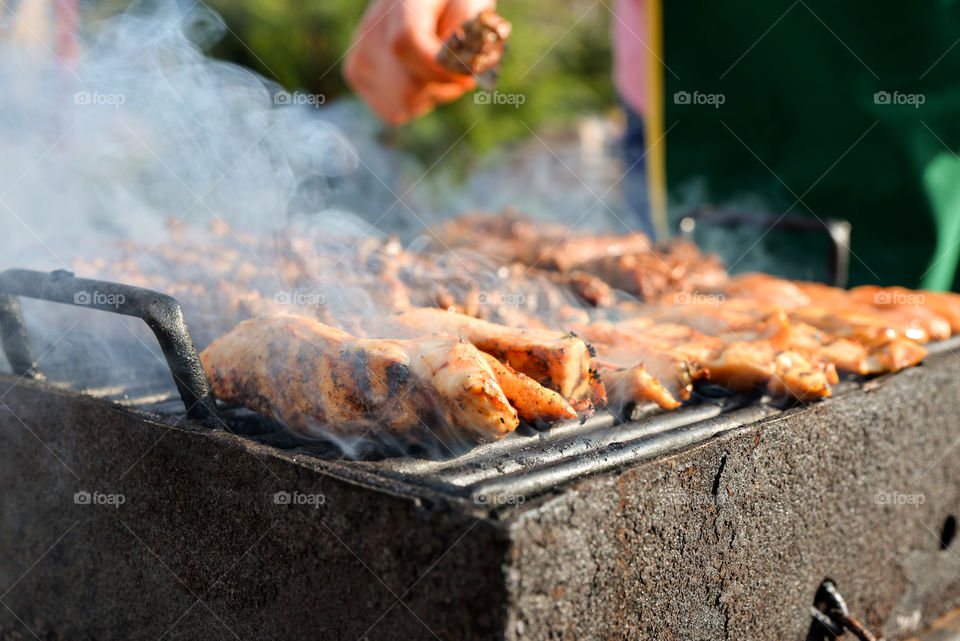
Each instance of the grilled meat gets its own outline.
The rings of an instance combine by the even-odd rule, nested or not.
[[[960,295],[863,286],[850,291],[755,273],[728,278],[718,260],[681,241],[654,245],[644,236],[588,233],[506,212],[500,215],[474,213],[447,222],[432,230],[433,248],[412,252],[396,238],[361,237],[309,229],[262,236],[216,224],[206,234],[175,223],[169,241],[146,247],[124,244],[122,260],[90,259],[77,270],[168,292],[182,299],[189,316],[203,320],[195,330],[202,344],[227,331],[202,355],[217,396],[271,416],[304,433],[319,427],[344,437],[357,437],[366,432],[420,438],[430,431],[478,440],[498,439],[522,421],[539,426],[588,414],[597,407],[651,402],[670,410],[690,398],[693,385],[701,379],[737,391],[762,390],[807,401],[829,395],[839,371],[871,376],[918,364],[927,353],[921,343],[960,333]]]
[[[412,336],[419,336],[436,333],[460,337],[545,386],[560,393],[565,398],[580,400],[586,398],[599,405],[605,402],[605,392],[590,364],[590,347],[578,337],[549,330],[517,330],[491,322],[437,309],[411,309],[397,314],[390,319],[393,330]]]
[[[621,331],[607,323],[574,324],[575,332],[589,341],[595,351],[600,374],[612,402],[623,404],[634,402],[652,401],[667,409],[679,406],[680,401],[690,398],[693,380],[705,377],[707,373],[698,369],[688,360],[671,353],[643,343],[628,332]]]
[[[563,420],[577,418],[578,414],[576,409],[558,393],[544,387],[524,374],[516,371],[507,364],[501,362],[489,354],[482,353],[494,373],[501,388],[508,399],[516,408],[520,419],[527,423],[537,426],[548,425]]]
[[[653,402],[665,409],[673,409],[680,406],[681,402],[656,378],[642,364],[627,368],[621,368],[598,361],[597,367],[606,388],[610,405],[615,407],[628,405],[639,402]]]
[[[474,18],[464,23],[459,31],[450,36],[437,56],[437,61],[441,66],[454,73],[463,74],[479,75],[499,67],[503,54],[506,41],[512,30],[510,23],[493,11],[487,10],[481,12]]]
[[[443,248],[468,248],[481,254],[563,274],[574,270],[597,277],[610,287],[648,299],[679,292],[703,291],[719,287],[727,281],[727,275],[721,262],[714,256],[704,256],[690,243],[676,240],[654,247],[646,236],[640,233],[616,234],[599,234],[576,231],[555,223],[529,220],[509,210],[499,214],[473,212],[444,223],[432,235]]]
[[[555,398],[540,399],[522,379],[493,371],[487,358],[474,347],[453,337],[435,337],[403,341],[361,339],[308,318],[284,315],[247,320],[216,340],[200,355],[216,397],[272,417],[301,432],[311,434],[321,427],[341,437],[387,434],[421,439],[425,430],[438,430],[482,441],[497,440],[518,427],[518,415],[498,380],[506,382],[514,401],[522,405],[524,415],[539,417],[555,406]],[[557,408],[553,414],[563,416],[563,408]]]

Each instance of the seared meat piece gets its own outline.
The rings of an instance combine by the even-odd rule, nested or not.
[[[525,276],[539,276],[568,289],[575,293],[579,299],[594,307],[612,307],[616,302],[616,296],[613,289],[604,281],[598,277],[583,271],[575,269],[568,272],[550,271],[524,267],[522,271]]]
[[[760,387],[777,396],[787,395],[800,400],[808,400],[830,395],[830,386],[838,380],[835,365],[824,361],[816,354],[809,354],[790,349],[763,335],[741,335],[731,332],[722,337],[705,335],[682,325],[666,323],[651,325],[630,334],[637,342],[688,358],[694,371],[704,370],[712,382],[735,391],[747,391]],[[629,332],[630,322],[616,325],[624,332]]]
[[[616,407],[623,406],[633,403],[645,401],[653,402],[665,409],[673,409],[682,405],[670,391],[648,372],[644,365],[638,365],[628,368],[620,368],[598,361],[598,369],[608,393],[609,403]]]
[[[583,340],[573,335],[547,330],[519,330],[460,314],[434,309],[409,309],[390,318],[393,330],[413,335],[437,333],[460,337],[511,366],[515,370],[529,376],[542,385],[558,392],[565,398],[578,400],[586,398],[601,406],[606,400],[605,391],[590,363],[590,348]]]
[[[618,322],[617,327],[626,332],[632,328],[638,341],[650,341],[673,353],[683,354],[708,369],[712,357],[727,344],[739,342],[767,342],[779,350],[796,352],[803,355],[805,359],[834,366],[838,369],[865,375],[894,371],[921,362],[927,351],[911,340],[878,332],[871,336],[862,335],[856,340],[839,336],[802,321],[801,317],[809,312],[811,308],[805,308],[789,314],[763,303],[743,299],[712,305],[688,305],[665,308],[650,308],[659,323],[650,326],[649,319],[634,319]],[[836,318],[836,328],[850,330],[849,322]],[[715,378],[719,373],[711,369],[711,378]],[[745,311],[750,305],[754,308],[752,312]],[[818,319],[825,325],[825,316]],[[660,322],[666,319],[673,322]]]
[[[459,31],[450,36],[437,56],[437,62],[447,70],[460,74],[479,75],[499,67],[503,55],[505,43],[512,30],[510,23],[493,11],[487,10],[481,12],[474,18],[464,23]]]
[[[927,322],[931,336],[938,338],[944,338],[954,333],[960,333],[960,295],[941,292],[915,291],[900,287],[881,288],[874,286],[861,286],[847,292],[851,299],[858,302],[872,305],[881,309],[895,309],[918,315]],[[944,321],[949,325],[949,330],[943,325]]]
[[[692,244],[681,241],[674,241],[654,251],[638,251],[600,256],[576,265],[578,269],[599,276],[612,287],[647,300],[658,299],[679,293],[698,292],[710,292],[723,285],[728,277],[720,260],[714,256],[703,256]]]
[[[653,248],[648,236],[637,232],[625,234],[587,234],[570,230],[558,240],[541,242],[538,247],[531,248],[533,259],[527,263],[543,268],[563,272],[582,266],[607,259],[638,254],[650,254]]]
[[[200,356],[216,397],[272,417],[298,431],[312,435],[321,427],[341,437],[361,437],[367,434],[398,435],[418,439],[429,429],[480,441],[497,440],[516,428],[519,420],[486,357],[474,347],[451,336],[401,341],[361,339],[308,318],[283,315],[247,320],[213,342]],[[535,397],[523,413],[535,416],[552,405]],[[510,380],[511,393],[519,403],[528,393],[520,379]]]
[[[680,401],[690,398],[693,380],[705,377],[705,373],[690,361],[673,353],[661,350],[635,339],[629,332],[625,332],[607,323],[599,322],[590,324],[574,324],[575,332],[589,341],[596,354],[601,376],[611,401],[620,404],[639,401],[653,401],[668,409],[679,406]]]
[[[758,327],[758,333],[786,349],[794,350],[834,365],[841,370],[866,375],[895,371],[918,363],[926,356],[926,349],[910,340],[903,338],[882,338],[866,343],[833,336],[812,326],[788,318],[784,312],[778,311]]]
[[[671,409],[690,397],[694,381],[705,378],[735,391],[760,389],[805,400],[827,396],[839,370],[870,376],[920,363],[927,352],[919,343],[960,333],[960,295],[863,286],[850,291],[755,273],[729,278],[718,261],[685,241],[654,245],[643,235],[584,232],[508,213],[464,215],[432,229],[433,246],[414,252],[396,238],[369,237],[305,227],[271,235],[235,230],[218,223],[206,234],[175,222],[168,241],[151,246],[123,243],[120,260],[91,259],[77,270],[168,292],[181,299],[203,343],[250,316],[297,313],[307,318],[276,316],[243,323],[214,342],[203,355],[217,396],[252,407],[306,433],[319,426],[343,437],[358,437],[366,431],[421,438],[429,429],[483,441],[501,437],[521,421],[544,425],[587,413],[609,400],[615,405],[650,401]],[[482,15],[471,29],[488,28]]]
[[[893,331],[896,335],[920,342],[945,339],[951,335],[950,322],[933,311],[919,305],[907,304],[898,304],[896,299],[885,302],[881,297],[871,303],[858,300],[856,296],[844,290],[814,283],[798,282],[797,286],[811,298],[811,310],[821,309],[832,315],[850,319],[859,325],[870,325]]]
[[[944,339],[951,335],[952,321],[942,313],[952,303],[953,298],[931,296],[931,305],[925,305],[924,293],[914,292],[907,298],[895,288],[885,290],[866,288],[850,291],[815,283],[795,282],[763,274],[749,274],[736,277],[725,289],[726,295],[741,297],[746,305],[760,303],[785,309],[793,320],[809,324],[837,336],[872,343],[881,339],[900,337],[920,342]],[[936,297],[940,305],[933,302]]]
[[[563,420],[577,418],[578,414],[574,407],[558,393],[542,386],[535,381],[488,354],[482,353],[495,375],[505,395],[518,411],[519,418],[527,423],[538,426],[551,424]]]
[[[810,360],[806,355],[793,351],[780,351],[768,341],[742,342],[728,343],[719,353],[702,363],[709,370],[711,379],[732,390],[746,391],[763,385],[773,396],[787,396],[803,401],[829,396],[831,392],[831,385],[839,381],[834,365]]]

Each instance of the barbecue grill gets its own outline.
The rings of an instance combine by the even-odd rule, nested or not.
[[[934,344],[923,366],[870,380],[847,379],[822,403],[784,408],[763,397],[698,395],[698,401],[667,415],[642,406],[621,417],[606,413],[544,431],[513,434],[501,441],[438,455],[412,451],[371,454],[349,461],[329,442],[304,442],[250,411],[214,404],[177,301],[154,292],[55,274],[10,270],[0,275],[0,331],[12,374],[0,376],[0,476],[3,517],[0,521],[0,630],[11,636],[71,639],[241,638],[328,639],[800,639],[824,634],[810,614],[826,578],[833,581],[854,617],[889,638],[904,637],[960,605],[960,555],[953,542],[960,505],[957,418],[960,413],[960,342]],[[121,293],[123,302],[97,308],[142,317],[158,337],[176,384],[163,389],[121,388],[92,390],[44,378],[31,350],[16,297],[31,297],[72,304],[86,291]]]

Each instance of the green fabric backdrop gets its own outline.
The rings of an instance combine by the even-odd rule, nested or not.
[[[692,182],[701,181],[714,203],[737,202],[749,195],[771,211],[847,219],[853,223],[851,284],[878,282],[947,289],[954,285],[960,241],[960,159],[953,153],[960,145],[960,3],[949,0],[904,3],[885,0],[728,2],[664,1],[668,170],[671,192],[681,194]],[[723,105],[675,103],[674,93],[723,94]],[[890,94],[890,104],[874,98],[878,91]]]

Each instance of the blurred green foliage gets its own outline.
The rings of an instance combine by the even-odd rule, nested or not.
[[[530,130],[567,124],[583,114],[611,109],[616,101],[611,83],[610,16],[606,6],[593,0],[557,0],[546,5],[532,0],[502,0],[497,8],[515,27],[497,87],[499,92],[525,95],[522,106],[476,104],[470,94],[409,125],[385,132],[384,139],[429,160],[441,157],[461,136],[466,145],[459,144],[449,158],[466,160],[474,153],[531,135]],[[361,0],[284,1],[280,0],[208,0],[207,4],[223,16],[230,31],[212,50],[213,55],[248,66],[290,88],[322,93],[330,100],[350,92],[341,76],[342,60],[366,3]]]

